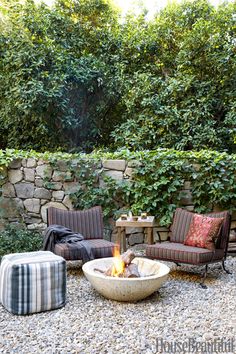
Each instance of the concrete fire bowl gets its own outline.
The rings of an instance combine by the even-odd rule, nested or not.
[[[128,302],[137,301],[145,298],[160,288],[167,278],[170,270],[169,267],[162,263],[144,258],[136,258],[131,262],[137,264],[141,277],[139,278],[123,278],[107,276],[93,269],[99,269],[105,272],[113,263],[113,257],[110,258],[105,258],[93,260],[86,263],[82,267],[84,274],[93,287],[95,289],[106,298],[118,301],[123,301]]]

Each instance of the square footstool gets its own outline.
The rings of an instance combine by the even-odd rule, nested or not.
[[[0,267],[0,303],[10,312],[19,315],[25,315],[59,308],[65,305],[66,297],[66,262],[63,258],[48,251],[37,251],[39,252],[18,253],[6,255],[3,257]]]

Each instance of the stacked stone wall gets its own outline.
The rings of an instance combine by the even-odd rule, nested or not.
[[[29,159],[14,160],[2,174],[3,178],[1,184],[2,195],[0,199],[0,216],[2,228],[6,222],[21,222],[25,223],[28,229],[37,229],[42,230],[46,228],[46,209],[50,206],[66,210],[73,210],[73,206],[69,196],[70,193],[76,190],[78,182],[67,169],[67,164],[63,161],[58,161],[56,167],[52,167],[48,162],[40,159],[28,158]],[[124,160],[105,160],[100,162],[97,168],[103,170],[105,174],[119,181],[132,178],[133,168],[137,162],[133,161],[128,162]],[[130,245],[145,242],[145,235],[142,228],[126,228],[127,239]],[[187,209],[191,211],[193,210],[190,182],[186,181],[184,184],[184,196],[181,201],[182,205]],[[168,236],[168,229],[159,225],[158,220],[154,231],[154,236],[157,241],[158,237],[158,231],[162,240],[166,240]],[[231,228],[236,229],[236,213],[233,213]],[[116,235],[116,231],[114,227],[112,238],[114,239]],[[102,185],[104,181],[100,180],[98,184]],[[111,221],[113,228],[115,223]]]

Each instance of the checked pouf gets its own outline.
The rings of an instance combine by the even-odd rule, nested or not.
[[[0,303],[11,313],[19,315],[25,315],[59,308],[65,305],[66,297],[66,262],[63,258],[48,251],[36,251],[38,252],[18,253],[5,255],[2,259],[0,267]]]

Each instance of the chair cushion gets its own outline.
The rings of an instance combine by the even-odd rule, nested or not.
[[[184,245],[192,246],[195,247],[206,248],[210,250],[215,250],[215,241],[219,234],[220,228],[223,222],[224,218],[212,218],[204,215],[194,214],[190,225],[189,230],[184,241]]]
[[[172,242],[183,243],[187,235],[194,213],[180,208],[177,208],[175,212],[173,222],[170,228],[170,241]],[[217,242],[216,248],[225,248],[229,230],[230,224],[230,215],[228,211],[224,211],[220,212],[213,212],[204,215],[213,218],[224,218],[224,219]]]
[[[183,243],[186,237],[194,214],[193,213],[183,209],[179,208],[177,208],[175,212],[173,222],[170,229],[171,233],[170,234],[170,241],[172,242]]]
[[[104,229],[103,220],[102,208],[100,206],[96,206],[86,210],[75,210],[71,211],[58,209],[59,208],[49,207],[47,210],[48,226],[53,224],[62,225],[72,230],[73,232],[80,233],[84,236],[85,239],[103,239],[103,233]]]
[[[101,258],[112,257],[115,244],[109,241],[101,239],[92,239],[90,240],[86,240],[79,242],[76,243],[76,247],[75,248],[75,244],[63,243],[59,243],[55,244],[55,246],[54,253],[62,257],[67,260],[78,260],[82,259],[82,250],[84,246],[82,245],[88,245],[91,249],[92,253],[93,253],[95,258]]]
[[[180,243],[168,242],[164,242],[158,244],[152,245],[148,245],[146,249],[146,256],[150,258],[155,259],[184,263],[195,264],[205,264],[214,261],[222,259],[224,252],[223,250],[217,250],[214,252],[204,248],[194,247],[184,245]]]

